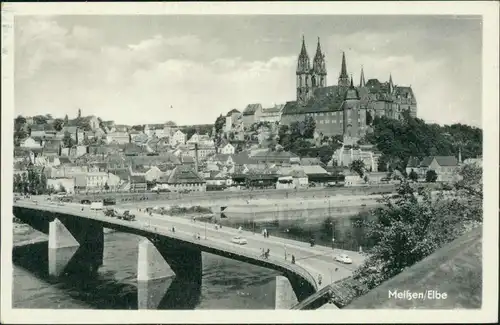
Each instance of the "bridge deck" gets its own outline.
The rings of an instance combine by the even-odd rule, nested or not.
[[[354,252],[349,252],[318,245],[311,247],[308,243],[271,236],[266,238],[259,234],[227,227],[216,229],[213,224],[198,221],[194,222],[185,218],[153,214],[151,215],[137,211],[130,211],[137,216],[135,221],[127,221],[105,216],[103,212],[92,210],[87,206],[71,203],[66,203],[62,206],[46,201],[33,202],[29,200],[20,200],[14,204],[15,207],[41,210],[91,219],[100,222],[106,227],[142,235],[159,235],[172,238],[198,246],[203,251],[218,254],[224,256],[238,255],[249,260],[258,261],[260,265],[273,265],[275,269],[290,271],[298,275],[310,283],[319,291],[334,282],[351,275],[353,270],[364,261],[364,256]],[[333,260],[333,254],[339,254],[347,252],[353,261],[353,265],[344,265]],[[232,244],[231,239],[237,235],[247,239],[247,245]],[[268,260],[264,260],[261,256],[261,249],[270,249],[270,255]],[[296,263],[291,264],[291,254],[295,255]],[[199,234],[202,239],[196,239],[194,234]],[[318,280],[320,275],[322,280],[320,285]],[[171,228],[175,226],[175,233]]]

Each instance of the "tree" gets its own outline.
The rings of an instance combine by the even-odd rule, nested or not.
[[[78,112],[77,118],[80,119],[81,117],[81,110],[79,107]]]
[[[370,112],[368,110],[366,113],[366,125],[371,125],[373,121],[373,118]]]
[[[66,125],[68,125],[69,118],[68,120],[68,115],[66,114],[64,118],[64,125],[68,126]]]
[[[437,173],[433,170],[428,170],[426,173],[426,182],[436,182],[438,177]]]
[[[106,182],[104,186],[104,188],[106,191],[109,190],[110,187],[109,186],[107,182]]]
[[[47,124],[47,117],[42,115],[38,115],[33,117],[34,124]]]
[[[61,119],[55,119],[53,125],[54,129],[59,132],[60,131],[62,130],[64,123],[65,122]]]
[[[220,133],[222,130],[225,124],[226,120],[226,118],[221,114],[216,120],[214,124],[216,133]]]
[[[310,116],[306,116],[304,120],[304,127],[303,136],[306,138],[311,139],[314,137],[314,133],[316,128],[316,123],[314,119]]]
[[[59,190],[61,192],[67,192],[66,188],[61,184],[60,183]]]
[[[418,174],[412,169],[408,176],[410,180],[415,181],[415,182],[418,181]]]
[[[407,181],[403,181],[399,187],[395,198],[386,197],[382,199],[383,207],[373,210],[374,220],[364,222],[367,237],[375,244],[369,253],[370,255],[363,265],[354,274],[354,278],[371,288],[396,275],[432,253],[436,250],[482,222],[482,214],[478,214],[467,206],[469,203],[460,199],[445,199],[442,195],[435,197],[431,196],[431,191],[427,189],[418,194]],[[373,268],[379,272],[372,272]]]
[[[361,177],[363,177],[365,169],[365,165],[363,161],[359,159],[352,161],[350,165],[349,166],[350,170],[356,173]]]
[[[14,131],[16,132],[22,130],[23,127],[26,123],[26,118],[24,118],[24,117],[20,115],[14,119]]]
[[[67,131],[66,131],[62,140],[63,142],[64,147],[69,148],[73,147],[75,144],[75,142],[71,136],[71,134]]]

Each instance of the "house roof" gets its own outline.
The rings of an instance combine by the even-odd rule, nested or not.
[[[280,105],[276,105],[273,107],[267,108],[263,108],[262,111],[264,113],[278,113],[283,109],[285,105],[283,104],[278,104]]]
[[[144,175],[131,175],[130,178],[130,182],[133,183],[146,183],[146,180]]]
[[[311,157],[304,157],[300,159],[300,164],[303,166],[308,166],[315,165],[324,166],[324,165],[319,158]]]
[[[128,168],[111,168],[107,171],[117,176],[122,180],[128,181],[129,180],[130,172]]]
[[[169,177],[168,182],[170,184],[186,184],[201,183],[205,183],[205,179],[204,181],[191,167],[187,166],[177,166],[172,172]]]
[[[69,158],[69,157],[62,156],[60,157],[59,158],[60,164],[71,164],[72,162]]]
[[[194,158],[190,156],[184,155],[183,154],[180,158],[181,162],[184,163],[194,163]]]
[[[241,112],[236,109],[233,109],[229,111],[226,116],[230,116],[234,113],[239,113]]]
[[[308,175],[313,174],[328,174],[328,173],[325,169],[318,165],[312,165],[310,166],[302,166],[302,170]]]
[[[257,110],[262,108],[262,105],[260,104],[250,104],[244,109],[243,114],[244,115],[248,116],[249,115],[254,115]]]
[[[425,157],[420,164],[420,167],[427,167],[431,164],[434,159],[436,159],[436,162],[441,166],[458,166],[458,160],[453,156],[428,156],[430,157]]]
[[[414,168],[419,166],[419,159],[416,157],[410,157],[409,159],[406,167],[409,168]]]
[[[49,140],[44,143],[44,149],[43,147],[44,152],[47,151],[58,151],[59,149],[62,145],[62,141],[60,140]]]

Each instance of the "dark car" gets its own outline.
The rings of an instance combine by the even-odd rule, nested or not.
[[[90,205],[91,203],[91,201],[86,199],[82,200],[81,199],[81,204]]]
[[[116,199],[112,198],[105,198],[103,201],[103,205],[107,206],[110,205],[115,205],[116,203]]]

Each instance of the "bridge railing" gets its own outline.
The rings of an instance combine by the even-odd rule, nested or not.
[[[225,255],[230,254],[242,256],[247,259],[256,260],[263,264],[271,264],[284,271],[287,271],[295,274],[311,284],[317,291],[318,285],[314,276],[302,266],[290,263],[286,263],[272,255],[266,260],[256,253],[249,252],[244,249],[237,250],[229,245],[225,245],[214,241],[202,239],[195,239],[189,235],[184,235],[179,232],[171,232],[164,229],[152,229],[143,225],[134,222],[112,219],[108,218],[101,214],[97,215],[97,211],[88,215],[88,211],[75,210],[75,207],[61,206],[51,206],[39,205],[33,202],[22,202],[18,201],[13,205],[20,208],[34,209],[46,211],[54,213],[61,213],[95,220],[107,224],[136,229],[143,233],[149,233],[152,235],[158,235],[176,239],[180,241],[185,242],[199,246],[205,247],[210,251],[219,251]],[[70,211],[67,210],[69,207]]]

